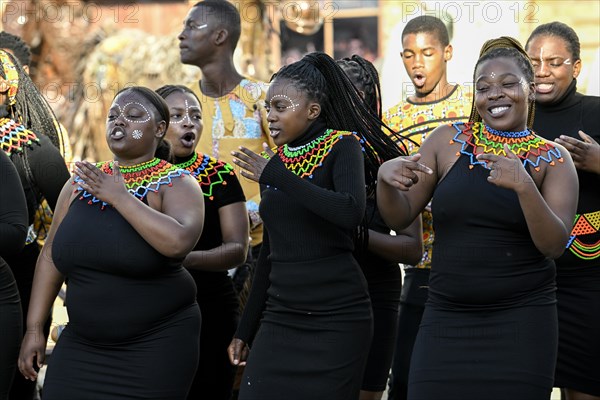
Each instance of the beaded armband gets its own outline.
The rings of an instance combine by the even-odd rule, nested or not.
[[[120,171],[127,189],[129,193],[141,200],[143,200],[149,192],[157,192],[162,185],[172,186],[172,179],[180,177],[191,173],[161,159],[155,158],[151,160],[140,164],[129,166],[120,166]],[[102,202],[102,209],[108,204],[92,195],[79,186],[76,191],[83,191],[82,195],[78,198],[81,200],[88,199],[88,204]],[[113,174],[113,161],[102,162],[96,163],[96,167],[105,173],[111,175]],[[79,183],[83,180],[75,175],[75,183]]]
[[[479,122],[474,123],[464,123],[464,129],[459,128],[460,122],[453,125],[457,132],[449,144],[461,143],[461,149],[455,155],[463,154],[469,157],[470,166],[471,170],[475,165],[480,165],[489,170],[487,162],[476,160],[477,154],[493,154],[507,156],[504,148],[504,144],[508,144],[510,150],[520,158],[524,166],[530,165],[537,171],[541,170],[539,166],[542,161],[546,162],[552,166],[555,165],[555,161],[562,162],[564,161],[560,152],[553,144],[535,134],[532,130],[528,129],[518,132],[508,132],[495,130]],[[465,135],[466,139],[460,139],[460,135]]]
[[[196,151],[192,158],[184,163],[176,164],[176,166],[189,172],[199,183],[203,193],[209,200],[214,200],[213,189],[220,184],[224,186],[227,185],[227,181],[225,180],[225,176],[230,175],[235,175],[233,167],[231,165],[207,155],[199,155]]]
[[[0,118],[0,148],[9,156],[14,153],[19,153],[23,151],[24,146],[32,146],[33,142],[39,144],[39,140],[35,133],[29,130],[23,125],[9,118]]]
[[[584,243],[581,236],[595,234],[600,230],[600,211],[595,212],[580,214],[576,214],[573,228],[566,248],[576,256],[584,260],[591,260],[600,257],[600,239],[594,243]]]

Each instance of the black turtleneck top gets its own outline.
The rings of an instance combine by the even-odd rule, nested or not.
[[[600,111],[600,97],[594,96],[587,96],[577,92],[576,81],[574,79],[568,89],[562,97],[552,104],[535,104],[535,117],[533,128],[536,133],[545,138],[553,140],[563,134],[581,140],[578,131],[580,130],[587,134],[600,144],[600,119],[598,115]],[[600,175],[589,172],[578,170],[579,186],[579,200],[577,214],[589,213],[600,211]],[[571,251],[567,250],[557,261],[558,272],[565,268],[572,269],[595,267],[600,266],[600,257],[589,260],[585,260],[574,255]],[[600,240],[600,234],[586,235],[584,239],[586,243],[593,243]]]
[[[253,281],[252,289],[235,337],[250,343],[257,329],[259,321],[267,300],[270,274],[286,274],[285,268],[271,270],[272,263],[300,262],[322,259],[346,253],[351,254],[354,249],[354,234],[364,216],[366,204],[364,161],[361,145],[355,137],[348,134],[334,144],[320,166],[315,169],[311,177],[302,178],[288,169],[277,152],[265,167],[260,177],[261,195],[260,213],[264,222],[264,238]],[[326,126],[322,121],[316,121],[302,137],[289,144],[290,148],[301,146],[324,134]],[[314,290],[337,290],[333,286],[323,285]],[[305,293],[309,297],[315,293]]]

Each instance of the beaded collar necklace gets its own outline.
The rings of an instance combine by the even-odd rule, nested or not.
[[[313,179],[313,172],[320,167],[332,148],[337,142],[345,137],[350,136],[362,142],[365,141],[352,132],[327,129],[324,134],[301,146],[290,148],[287,144],[279,147],[277,151],[286,168],[302,178],[306,177]]]
[[[189,172],[182,169],[159,158],[155,158],[146,162],[130,166],[120,166],[120,170],[124,180],[125,185],[129,193],[141,200],[145,198],[149,191],[157,192],[163,184],[172,187],[172,179],[180,177],[184,175],[189,175]],[[108,204],[85,191],[80,195],[79,200],[89,199],[87,204],[102,203],[102,209]],[[113,174],[113,161],[97,162],[96,166],[105,173],[111,175]],[[76,176],[75,183],[83,181]],[[82,187],[78,187],[76,191],[82,191]]]
[[[546,140],[536,135],[532,130],[528,129],[517,132],[508,132],[495,130],[480,122],[474,123],[470,122],[464,124],[464,129],[460,128],[461,123],[456,123],[452,125],[458,131],[449,144],[461,143],[461,149],[455,155],[463,154],[469,157],[469,168],[471,169],[476,165],[480,165],[487,169],[490,169],[485,161],[478,161],[475,157],[479,154],[493,154],[507,156],[504,148],[504,144],[508,144],[511,151],[517,155],[521,160],[524,166],[531,165],[535,171],[540,171],[540,162],[543,161],[554,167],[556,161],[561,163],[564,161],[558,148]],[[460,139],[461,135],[467,136],[465,139]]]
[[[9,156],[14,153],[21,153],[25,146],[32,146],[33,142],[39,144],[39,140],[35,133],[29,130],[23,125],[9,118],[0,118],[0,148]]]
[[[196,152],[195,151],[191,159],[182,163],[176,164],[176,166],[189,172],[199,183],[203,193],[209,200],[214,200],[213,190],[217,185],[221,184],[224,186],[228,184],[224,177],[227,175],[234,175],[234,170],[231,165],[207,155],[202,155]]]

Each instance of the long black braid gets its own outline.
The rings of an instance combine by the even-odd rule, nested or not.
[[[352,55],[352,57],[347,57],[336,61],[359,91],[364,92],[364,100],[374,114],[380,119],[382,118],[382,110],[380,102],[381,94],[379,75],[372,63],[358,55]]]
[[[531,60],[526,52],[521,45],[519,41],[511,37],[503,36],[498,38],[489,40],[485,42],[480,51],[480,56],[475,66],[473,76],[473,83],[475,80],[475,74],[478,67],[482,62],[490,59],[501,58],[506,58],[513,59],[521,71],[525,76],[528,82],[534,82],[534,69]],[[527,126],[532,129],[535,113],[535,102],[531,100],[528,109]],[[473,98],[471,113],[468,121],[481,123],[482,119],[475,106],[475,95]]]
[[[276,78],[289,80],[297,89],[304,92],[308,97],[317,101],[321,107],[321,113],[319,118],[323,119],[328,128],[354,132],[364,139],[363,149],[366,187],[367,196],[374,197],[378,169],[383,162],[400,156],[407,155],[408,151],[404,145],[402,136],[387,128],[391,135],[397,136],[399,140],[397,145],[382,129],[385,125],[380,118],[377,106],[367,105],[357,89],[341,67],[328,54],[321,52],[314,52],[306,55],[299,61],[283,67],[271,80]],[[366,249],[368,242],[368,219],[365,215],[357,233],[357,246],[360,251]],[[372,83],[378,82],[378,78],[372,79]]]

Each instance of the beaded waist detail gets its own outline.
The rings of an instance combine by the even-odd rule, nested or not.
[[[584,242],[584,236],[595,234],[600,230],[600,211],[595,211],[595,212],[580,214],[576,214],[573,226],[567,247],[568,250],[576,256],[585,260],[591,260],[600,257],[600,240],[590,243]]]

